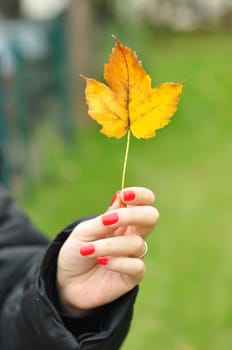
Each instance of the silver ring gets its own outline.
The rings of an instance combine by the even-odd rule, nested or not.
[[[144,250],[143,254],[138,257],[141,258],[142,258],[146,256],[148,252],[148,245],[146,241],[144,241]]]

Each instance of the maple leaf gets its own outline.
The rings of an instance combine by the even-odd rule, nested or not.
[[[153,88],[151,86],[151,79],[142,67],[141,61],[137,60],[137,55],[130,48],[123,46],[116,37],[116,42],[109,59],[109,63],[104,65],[104,79],[108,85],[100,82],[94,79],[84,77],[86,80],[86,88],[85,93],[88,106],[88,115],[102,126],[101,132],[108,137],[114,137],[118,139],[128,133],[127,144],[123,170],[122,188],[123,188],[130,138],[130,132],[137,138],[150,138],[156,136],[156,130],[161,129],[170,122],[170,118],[174,115],[184,83],[165,83]]]
[[[104,68],[104,78],[108,86],[94,79],[86,78],[86,98],[89,109],[88,114],[102,126],[101,132],[109,137],[121,138],[126,134],[129,129],[136,138],[150,138],[156,135],[155,131],[167,125],[177,109],[177,105],[184,83],[164,83],[155,88],[151,88],[151,78],[143,69],[140,61],[138,61],[136,53],[129,48],[123,46],[116,38],[116,45],[112,52],[109,62]]]

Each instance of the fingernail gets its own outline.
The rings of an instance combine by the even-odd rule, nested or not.
[[[109,213],[102,216],[102,221],[103,225],[108,226],[116,223],[119,219],[118,214],[116,213]]]
[[[117,195],[116,193],[112,199],[111,203],[110,204],[111,207],[115,201],[117,197]]]
[[[123,197],[125,201],[130,201],[134,200],[136,195],[134,191],[130,190],[126,191],[123,192]]]
[[[97,262],[99,265],[103,265],[106,266],[108,263],[109,259],[106,257],[99,257],[97,258]]]
[[[117,191],[117,192],[112,199],[111,204],[110,202],[110,206],[112,206],[117,198],[117,196],[120,192],[121,191]]]
[[[80,250],[80,254],[83,256],[87,256],[92,254],[96,251],[95,250],[94,244],[88,244],[86,245],[81,247]]]

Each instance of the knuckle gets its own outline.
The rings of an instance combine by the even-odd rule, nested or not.
[[[150,213],[149,211],[150,217],[150,222],[153,226],[154,225],[156,224],[158,220],[160,215],[159,214],[158,210],[156,208],[152,207],[150,207]]]
[[[81,222],[74,227],[72,231],[73,234],[78,234],[78,233],[83,231],[86,227],[87,226],[87,222],[86,221],[82,221],[84,222]]]
[[[155,201],[155,195],[152,191],[148,189],[147,192],[148,190],[148,195],[151,203],[152,205]]]
[[[111,239],[103,239],[102,242],[105,253],[106,251],[108,255],[109,253],[109,255],[113,253],[114,249],[114,243],[113,245]]]
[[[142,196],[145,200],[146,198],[147,203],[153,204],[155,201],[155,196],[153,192],[154,191],[149,190],[151,189],[143,188],[142,192]]]
[[[136,269],[136,273],[141,279],[144,275],[146,270],[145,265],[143,261],[144,260],[138,259],[137,258]]]
[[[142,238],[138,235],[131,236],[133,237],[133,246],[136,253],[136,254],[140,254],[141,252],[142,249],[143,251],[144,243],[144,242]]]

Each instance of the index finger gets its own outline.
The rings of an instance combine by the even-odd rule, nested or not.
[[[113,198],[113,199],[110,205],[110,209],[119,208],[121,203],[125,206],[128,205],[139,205],[137,206],[144,205],[153,205],[155,201],[155,196],[154,194],[151,190],[144,187],[129,187],[122,190],[123,191],[118,191]]]

